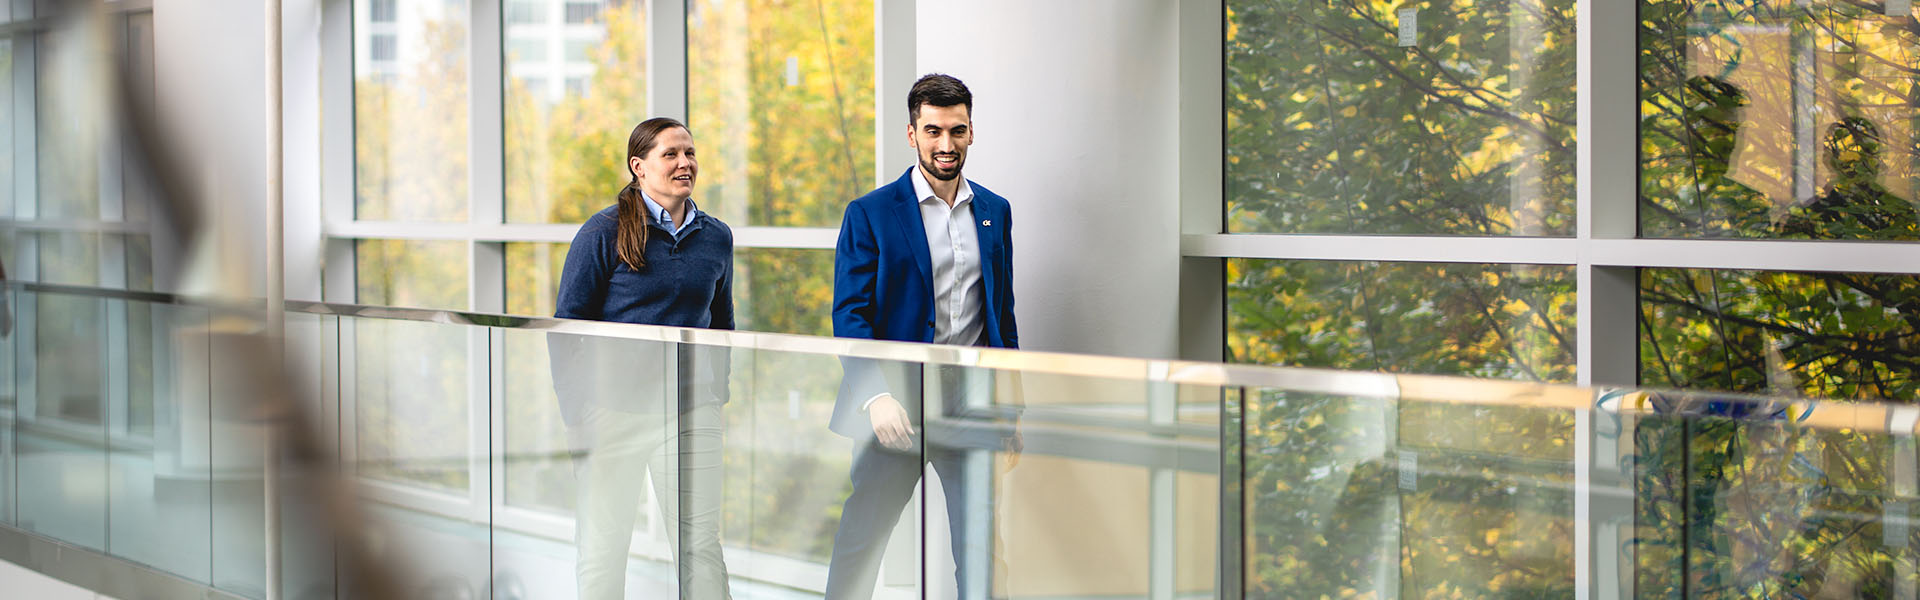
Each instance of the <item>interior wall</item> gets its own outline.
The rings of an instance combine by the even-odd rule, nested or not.
[[[964,172],[968,178],[1010,199],[1015,217],[1015,295],[1023,348],[1151,358],[1175,358],[1178,353],[1180,178],[1179,130],[1178,3],[1152,0],[979,0],[962,3],[923,3],[917,7],[917,65],[921,73],[946,72],[966,82],[974,95],[975,139]],[[907,145],[904,122],[896,139]]]

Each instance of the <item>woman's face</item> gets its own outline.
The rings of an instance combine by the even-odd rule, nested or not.
[[[684,201],[692,194],[698,169],[693,141],[689,132],[685,128],[673,127],[658,133],[654,147],[643,156],[629,158],[629,166],[644,192],[658,200]]]

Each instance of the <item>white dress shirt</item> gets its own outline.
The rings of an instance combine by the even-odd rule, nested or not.
[[[968,346],[981,345],[984,331],[984,285],[982,279],[982,256],[971,208],[974,193],[970,184],[961,178],[954,203],[950,207],[935,194],[924,171],[916,167],[916,176],[912,178],[928,243],[935,308],[935,334],[933,343]]]

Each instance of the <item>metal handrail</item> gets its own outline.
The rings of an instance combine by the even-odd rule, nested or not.
[[[1793,426],[1913,435],[1920,431],[1920,405],[1861,400],[1826,400],[1729,393],[1629,388],[1589,388],[1570,385],[1440,376],[1347,371],[1299,367],[1214,363],[827,337],[791,334],[646,325],[434,309],[291,300],[285,303],[289,313],[474,326],[899,362],[1005,370],[1027,373],[1163,384],[1244,389],[1249,393],[1313,394],[1434,403],[1600,412],[1615,414],[1777,422]],[[159,303],[264,314],[265,301],[30,282],[6,282],[9,290]]]

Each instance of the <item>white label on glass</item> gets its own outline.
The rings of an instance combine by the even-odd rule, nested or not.
[[[1398,451],[1398,484],[1401,489],[1409,491],[1416,491],[1418,478],[1417,465],[1417,454],[1411,451]]]
[[[1885,0],[1884,13],[1890,16],[1902,17],[1910,15],[1912,11],[1911,4],[1911,0]]]
[[[1414,47],[1417,43],[1417,28],[1418,8],[1405,8],[1397,10],[1398,20],[1398,47]]]

